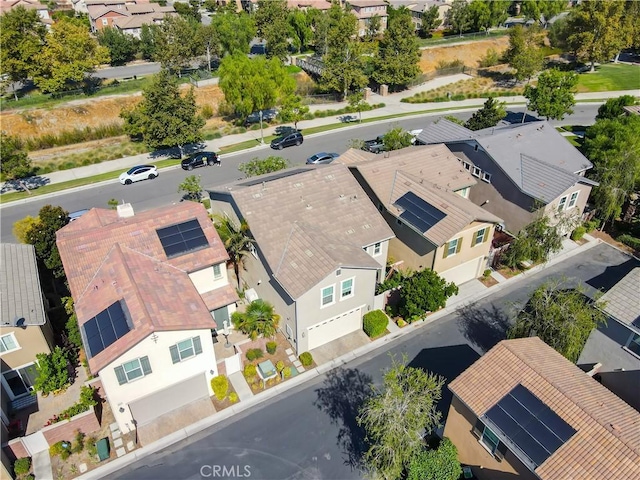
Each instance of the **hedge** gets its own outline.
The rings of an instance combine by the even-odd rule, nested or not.
[[[387,315],[381,310],[375,310],[365,314],[363,317],[363,328],[365,332],[369,337],[374,338],[379,336],[383,334],[386,330],[389,321]]]
[[[211,383],[212,389],[216,398],[221,401],[225,399],[227,395],[229,387],[229,382],[227,377],[223,375],[219,375],[211,379]]]
[[[308,352],[302,352],[304,353],[300,354],[299,359],[303,366],[307,367],[312,365],[313,361],[312,355]]]
[[[586,232],[586,228],[583,226],[579,226],[575,228],[571,234],[571,240],[575,240],[574,241],[582,239],[582,238]]]
[[[626,245],[636,250],[640,250],[640,239],[627,234],[623,234],[617,238],[617,240]]]

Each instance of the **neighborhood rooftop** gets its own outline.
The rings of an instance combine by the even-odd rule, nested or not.
[[[604,311],[618,320],[630,326],[634,326],[638,330],[640,330],[640,267],[637,267],[632,270],[601,297],[601,301],[606,302]]]

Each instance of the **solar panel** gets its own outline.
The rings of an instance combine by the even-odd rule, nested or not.
[[[446,214],[417,196],[412,192],[407,192],[394,202],[394,206],[405,210],[400,216],[400,218],[416,228],[419,231],[424,233],[440,221],[446,217]]]
[[[82,329],[83,334],[87,348],[87,354],[90,359],[102,351],[130,331],[132,327],[125,314],[120,302],[116,302],[100,313],[83,324]]]
[[[484,418],[489,420],[493,426],[498,429],[496,433],[506,437],[507,443],[512,443],[529,458],[535,467],[539,466],[561,446],[577,432],[523,385],[517,385],[485,414]]]
[[[197,219],[193,219],[182,223],[158,229],[157,233],[167,257],[174,257],[209,245],[204,233]]]

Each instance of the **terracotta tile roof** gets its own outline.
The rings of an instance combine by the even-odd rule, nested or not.
[[[502,341],[449,384],[449,389],[479,417],[485,413],[518,384],[527,388],[567,423],[576,430],[575,434],[543,463],[535,469],[535,473],[543,480],[585,479],[624,480],[640,477],[640,414],[614,394],[536,337]]]
[[[233,286],[229,285],[225,285],[225,286],[200,294],[208,310],[211,311],[236,302],[239,300],[237,293]]]

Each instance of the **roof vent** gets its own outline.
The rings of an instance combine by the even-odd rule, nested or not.
[[[312,251],[308,249],[307,250],[306,248],[305,253],[308,257],[313,257],[313,255],[314,255]]]
[[[121,204],[117,205],[117,211],[119,218],[126,218],[133,217],[134,215],[134,211],[132,205],[129,203],[123,203],[125,204]]]
[[[312,207],[309,203],[308,205],[307,203],[306,208],[308,210],[312,209]]]

